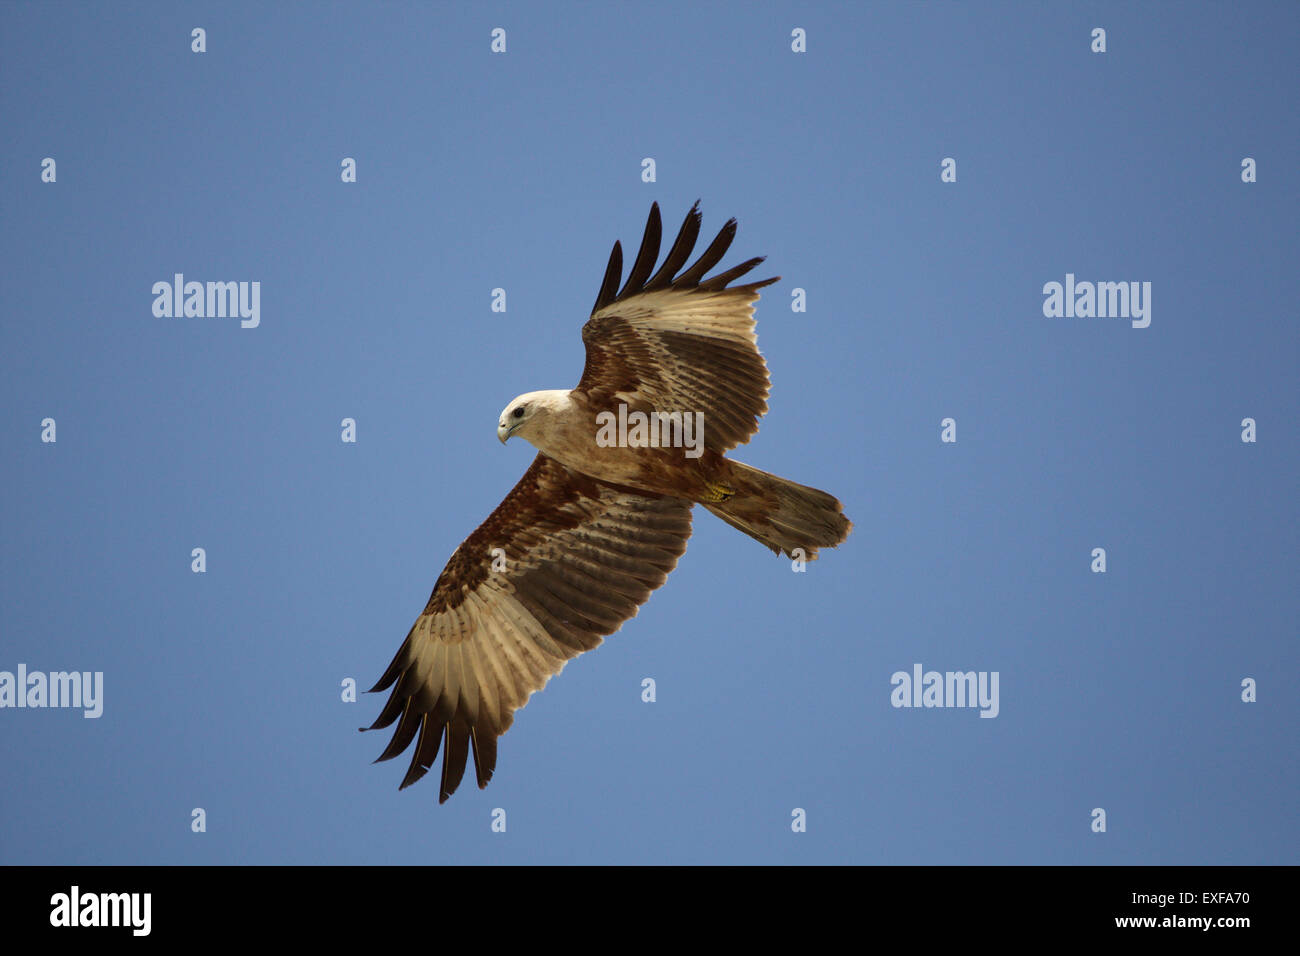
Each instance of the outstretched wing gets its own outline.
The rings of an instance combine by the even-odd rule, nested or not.
[[[394,689],[371,730],[398,724],[380,760],[391,759],[417,739],[402,789],[424,776],[444,745],[440,802],[445,802],[462,780],[469,752],[473,754],[478,786],[485,788],[495,769],[498,737],[510,727],[515,712],[572,658],[596,646],[631,617],[665,579],[683,553],[691,530],[690,501],[646,494],[587,478],[541,453],[492,515],[457,550],[436,582],[427,606],[374,690]]]
[[[767,411],[768,369],[757,348],[753,314],[758,289],[777,281],[779,277],[727,287],[764,260],[760,256],[707,279],[704,275],[722,259],[736,234],[736,219],[729,220],[699,259],[678,276],[695,246],[701,220],[697,202],[689,212],[676,239],[658,271],[651,276],[659,251],[662,229],[658,205],[653,203],[640,249],[623,288],[616,293],[622,272],[622,247],[616,241],[591,317],[581,331],[588,358],[577,391],[585,392],[595,409],[611,409],[620,403],[645,411],[704,413],[704,446],[719,453],[747,441],[758,430],[757,419]]]

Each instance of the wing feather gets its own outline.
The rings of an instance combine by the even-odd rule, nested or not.
[[[642,242],[626,283],[619,295],[620,299],[642,291],[658,257],[661,242],[662,226],[658,206],[655,202],[651,208]]]
[[[442,738],[441,724],[434,730],[434,716],[430,711],[422,714],[417,744],[412,751],[412,755],[408,770],[399,788],[403,789],[423,777],[436,758]]]
[[[442,776],[440,802],[444,802],[458,787],[463,778],[469,752],[469,725],[462,717],[455,717],[446,726],[446,747],[442,769]]]
[[[687,215],[675,241],[659,271],[644,286],[644,291],[652,291],[670,286],[675,275],[687,261],[698,237],[702,217],[699,212],[699,200],[697,200]],[[656,208],[652,204],[652,211]]]
[[[616,240],[608,262],[606,272],[593,309],[593,313],[613,301],[616,297],[622,270],[622,253],[621,244]]]
[[[497,750],[497,738],[495,734],[482,732],[476,727],[471,727],[471,741],[476,772],[476,781],[479,789],[484,789],[493,776],[495,769]]]
[[[636,260],[621,291],[614,295],[621,270],[621,247],[616,243],[592,315],[582,332],[588,358],[577,389],[598,413],[624,403],[632,410],[704,414],[704,447],[720,453],[745,442],[757,431],[757,419],[766,412],[770,382],[766,365],[757,348],[752,309],[760,288],[779,280],[772,278],[730,286],[764,260],[757,256],[712,277],[705,276],[725,255],[737,232],[736,220],[729,220],[697,261],[678,276],[674,274],[686,263],[697,240],[701,222],[697,203],[691,208],[661,268],[649,279],[661,242],[661,221],[657,202],[652,208]]]
[[[733,218],[727,221],[713,241],[692,267],[672,282],[673,288],[688,289],[696,286],[706,273],[716,265],[725,254],[735,237],[738,227],[737,221]]]
[[[690,501],[652,495],[590,479],[541,454],[494,513],[457,549],[435,585],[425,609],[374,690],[392,690],[372,730],[398,723],[379,760],[392,759],[414,744],[402,788],[422,778],[443,750],[440,803],[459,787],[472,756],[478,787],[485,787],[495,771],[498,737],[512,725],[514,713],[572,658],[592,648],[621,626],[665,579],[685,549],[690,532]],[[492,571],[498,548],[506,555],[505,571]]]
[[[408,697],[402,709],[402,716],[388,746],[376,762],[387,760],[404,751],[414,737],[422,719],[422,715],[411,706],[411,701]]]

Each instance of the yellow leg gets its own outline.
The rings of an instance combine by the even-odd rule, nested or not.
[[[736,489],[717,482],[706,482],[705,488],[706,490],[704,500],[709,503],[717,503],[726,501],[736,494]]]

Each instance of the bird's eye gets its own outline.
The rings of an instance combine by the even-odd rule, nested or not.
[[[524,413],[524,407],[520,406],[515,409],[512,414],[514,418],[518,419],[522,417]]]

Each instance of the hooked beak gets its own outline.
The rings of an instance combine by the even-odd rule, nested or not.
[[[500,443],[505,444],[510,436],[511,427],[504,420],[499,422],[497,430],[497,433]]]

